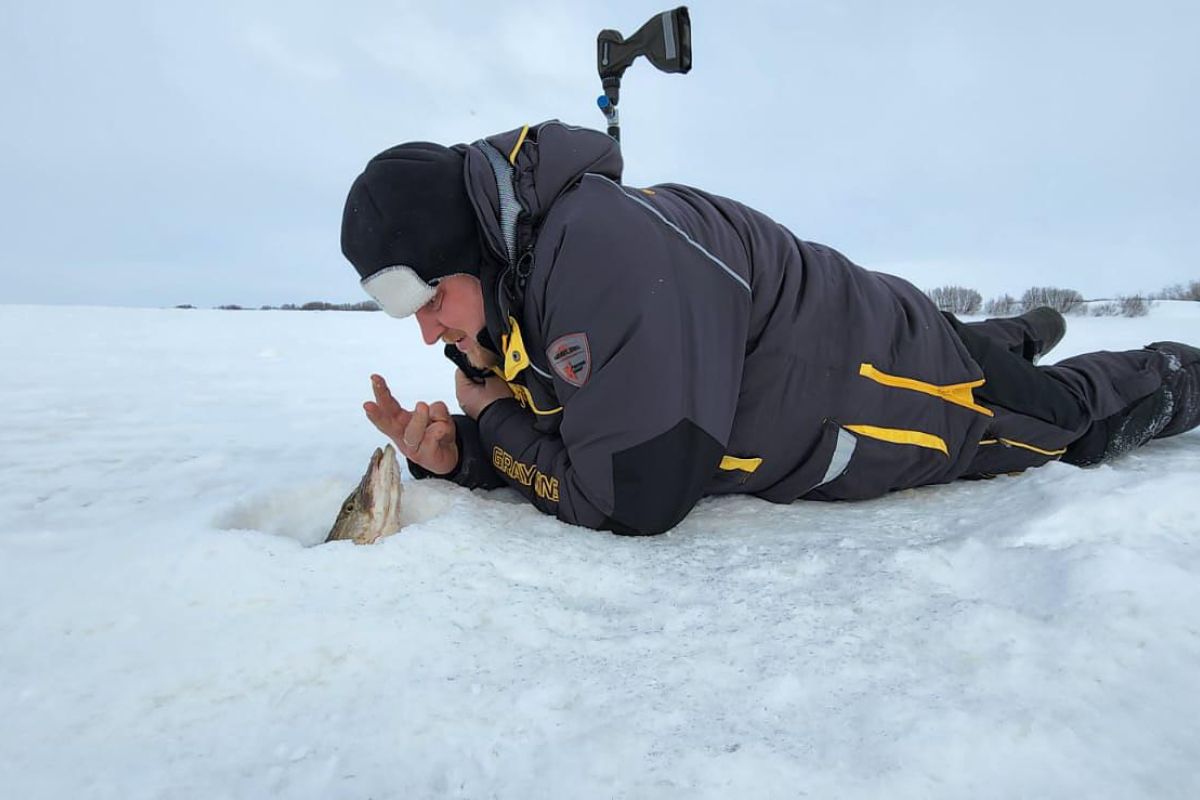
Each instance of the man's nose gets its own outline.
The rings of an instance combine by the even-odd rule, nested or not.
[[[434,345],[441,337],[442,333],[446,330],[445,326],[440,325],[432,315],[422,309],[417,311],[416,316],[424,342],[428,345]]]

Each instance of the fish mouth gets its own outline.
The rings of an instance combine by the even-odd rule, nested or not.
[[[383,448],[376,447],[371,457],[366,471],[360,483],[359,490],[359,497],[362,501],[362,507],[367,508],[373,507],[375,494],[379,484],[380,467],[384,454]]]
[[[357,543],[370,543],[399,530],[403,525],[400,513],[402,489],[399,467],[394,447],[390,443],[384,448],[376,448],[372,454],[367,468],[358,485],[347,498],[325,541],[351,539]]]
[[[390,442],[384,449],[377,448],[372,455],[364,480],[367,484],[368,505],[373,519],[378,519],[384,526],[393,518],[398,518],[399,497],[401,489],[400,473],[395,450]]]

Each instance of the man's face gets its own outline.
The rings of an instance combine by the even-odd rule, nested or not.
[[[481,282],[471,275],[459,274],[445,277],[437,283],[434,297],[415,313],[425,343],[431,345],[441,341],[454,344],[467,355],[472,364],[481,368],[498,363],[498,356],[479,345],[476,336],[486,325]]]

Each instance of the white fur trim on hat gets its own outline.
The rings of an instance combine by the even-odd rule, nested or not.
[[[403,318],[411,315],[433,298],[435,289],[419,277],[411,267],[400,265],[388,267],[360,281],[361,286],[380,306],[390,317]]]

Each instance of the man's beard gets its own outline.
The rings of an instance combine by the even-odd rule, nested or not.
[[[500,355],[493,350],[495,346],[485,327],[475,337],[471,337],[460,331],[450,331],[443,335],[442,341],[458,348],[472,366],[483,371],[502,364]]]
[[[500,365],[500,356],[497,354],[473,342],[466,353],[469,362],[475,367],[479,369],[486,369]]]
[[[501,363],[501,357],[483,344],[491,345],[491,339],[485,329],[474,337],[463,337],[462,343],[466,347],[459,347],[467,358],[471,365],[478,369],[486,370]]]

